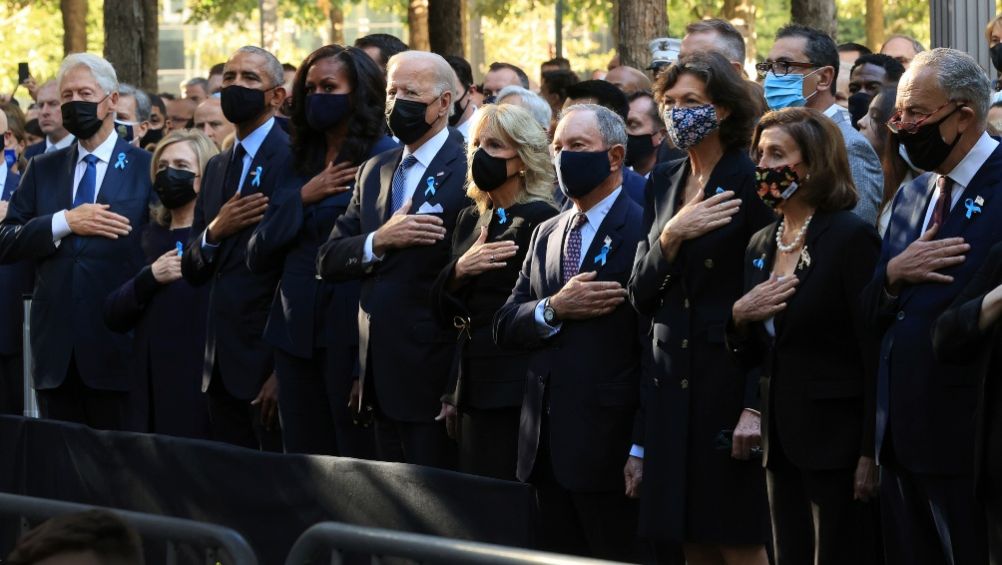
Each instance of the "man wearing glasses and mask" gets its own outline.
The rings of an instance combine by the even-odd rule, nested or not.
[[[883,174],[879,159],[869,142],[853,127],[848,112],[836,104],[835,96],[837,75],[840,62],[836,44],[831,37],[819,30],[791,23],[779,30],[766,62],[755,65],[760,77],[764,78],[764,94],[770,110],[802,106],[821,111],[838,125],[844,137],[851,173],[860,198],[853,212],[866,221],[875,225],[883,194]]]
[[[978,405],[978,373],[972,359],[954,363],[941,362],[932,353],[931,332],[933,322],[946,310],[976,272],[994,243],[1002,239],[1002,148],[985,132],[991,91],[988,77],[972,57],[954,49],[936,49],[919,53],[900,81],[894,114],[888,122],[916,166],[928,172],[897,192],[875,275],[863,295],[864,304],[882,333],[877,384],[876,452],[882,471],[880,499],[887,563],[987,563],[984,509],[974,490],[975,412]]]

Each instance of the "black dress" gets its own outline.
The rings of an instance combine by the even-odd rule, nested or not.
[[[515,481],[519,419],[528,359],[527,352],[502,350],[495,344],[492,334],[492,321],[495,313],[509,297],[519,274],[534,230],[541,223],[557,214],[556,208],[548,202],[534,201],[504,209],[490,210],[481,217],[475,206],[462,209],[457,218],[452,247],[452,260],[443,270],[433,287],[432,298],[438,323],[458,331],[456,356],[447,389],[442,394],[458,406],[461,417],[459,429],[460,471]],[[511,240],[518,244],[518,251],[503,268],[483,273],[453,291],[448,288],[458,260],[478,239],[482,226],[488,226],[488,242]]]
[[[721,191],[734,191],[742,206],[729,224],[683,244],[673,262],[666,261],[657,240],[664,226],[681,209],[690,168],[688,159],[658,165],[650,175],[645,210],[645,230],[649,235],[640,242],[629,289],[632,303],[641,315],[652,319],[649,336],[652,359],[645,368],[643,395],[644,419],[644,476],[640,508],[640,536],[658,543],[692,543],[718,545],[767,543],[768,537],[768,515],[764,473],[759,460],[741,461],[733,458],[725,441],[745,408],[757,409],[757,374],[747,374],[724,351],[724,329],[735,301],[742,295],[743,259],[746,245],[753,234],[776,218],[755,194],[754,165],[742,150],[730,150],[721,157],[704,188],[706,199]]]
[[[130,395],[128,429],[176,436],[209,439],[210,431],[206,400],[202,390],[202,374],[205,351],[205,338],[209,288],[205,286],[194,288],[184,278],[163,286],[154,279],[151,266],[165,252],[176,248],[178,242],[184,244],[189,240],[190,228],[169,229],[151,222],[145,228],[141,244],[148,264],[138,274],[108,296],[105,302],[105,321],[112,330],[119,332],[134,331],[134,364],[135,386]]]

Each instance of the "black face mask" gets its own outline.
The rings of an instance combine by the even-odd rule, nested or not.
[[[79,100],[67,102],[61,105],[63,127],[78,139],[90,139],[99,131],[103,123],[103,119],[97,116],[98,107],[103,100],[96,102]]]
[[[454,128],[460,121],[462,117],[469,105],[468,101],[465,107],[459,104],[470,95],[468,88],[464,95],[454,102],[453,107],[453,112],[449,119],[449,125]]]
[[[131,142],[134,138],[134,133],[135,129],[133,125],[128,123],[122,122],[115,120],[114,124],[114,128],[119,137],[127,142]]]
[[[564,149],[558,156],[556,169],[561,190],[570,198],[580,198],[586,196],[607,179],[611,172],[608,154],[608,150],[591,152],[587,151],[573,152]]]
[[[509,177],[507,170],[507,165],[508,159],[492,156],[480,147],[474,154],[471,165],[471,171],[474,183],[478,189],[488,192],[495,190],[505,183]]]
[[[426,114],[429,104],[418,101],[399,99],[395,99],[391,108],[386,117],[387,123],[393,135],[406,145],[415,142],[423,136],[431,129],[431,125],[426,122]]]
[[[645,134],[643,135],[628,135],[627,149],[625,163],[628,166],[634,166],[647,158],[653,153],[656,148],[653,143],[653,134]]]
[[[948,114],[934,123],[926,123],[919,127],[915,133],[898,132],[898,138],[905,149],[911,162],[920,169],[926,171],[932,171],[945,161],[959,141],[961,136],[959,132],[955,135],[954,140],[950,143],[945,142],[940,132],[939,126],[962,107],[958,106]]]
[[[149,129],[145,135],[140,139],[140,144],[143,148],[151,144],[156,144],[162,139],[164,135],[163,128],[159,129]]]
[[[310,127],[317,131],[325,131],[341,124],[350,112],[350,94],[311,94],[306,97],[306,120]]]
[[[221,89],[221,108],[227,120],[234,124],[240,124],[249,122],[261,116],[266,110],[265,91],[245,87],[237,85],[231,85]]]
[[[859,91],[848,97],[848,108],[850,115],[852,126],[858,130],[859,128],[858,122],[867,114],[872,97],[864,91]]]
[[[992,63],[994,67],[998,72],[1002,73],[1002,43],[996,45],[989,50]]]
[[[497,96],[492,94],[483,98],[483,104],[487,105],[488,104],[495,104],[497,101]]]
[[[183,206],[194,200],[197,195],[193,187],[196,174],[192,172],[169,167],[158,172],[155,177],[153,188],[161,202],[167,209],[175,209]]]

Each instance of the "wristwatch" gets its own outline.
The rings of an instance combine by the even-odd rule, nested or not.
[[[543,317],[544,321],[548,324],[552,326],[556,321],[556,313],[550,304],[550,299],[546,298],[544,302]]]

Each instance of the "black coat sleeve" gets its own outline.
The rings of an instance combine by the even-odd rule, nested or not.
[[[992,249],[987,258],[968,284],[957,297],[951,307],[941,314],[934,327],[933,342],[936,355],[942,362],[967,362],[985,352],[988,340],[995,328],[981,329],[979,323],[983,301],[986,295],[1002,283],[1002,243],[998,243]]]
[[[112,330],[119,333],[125,333],[134,329],[142,318],[146,308],[152,298],[161,287],[153,275],[152,266],[144,266],[136,276],[130,279],[117,289],[109,294],[105,301],[104,308],[104,319],[107,326]]]
[[[378,167],[374,167],[370,159],[358,171],[352,198],[348,208],[337,220],[328,241],[320,247],[317,260],[317,272],[328,282],[339,282],[363,277],[370,272],[373,266],[363,263],[365,241],[369,233],[361,232],[361,193],[367,172],[378,175]]]
[[[527,349],[539,346],[544,340],[536,327],[535,310],[537,304],[543,297],[536,296],[531,283],[534,257],[541,230],[537,227],[533,232],[523,265],[511,294],[506,302],[494,316],[493,324],[494,340],[503,349]]]
[[[303,227],[305,210],[300,194],[300,190],[303,184],[301,179],[294,178],[276,190],[263,219],[257,226],[249,239],[246,258],[248,270],[255,273],[264,273],[281,268],[286,254],[299,235]]]
[[[23,259],[36,259],[48,256],[56,252],[57,248],[52,236],[52,214],[37,215],[36,205],[37,199],[37,177],[33,166],[30,162],[28,167],[19,184],[18,189],[14,191],[9,202],[6,216],[0,222],[0,264],[10,264]],[[55,187],[45,187],[51,190]]]
[[[202,189],[197,197],[190,239],[182,255],[182,274],[185,280],[193,286],[202,286],[212,278],[216,267],[204,251],[202,245],[203,238],[208,225],[213,218],[206,217],[206,212],[204,203],[206,195],[211,186],[212,179],[210,172],[211,167],[207,165],[203,178]]]

